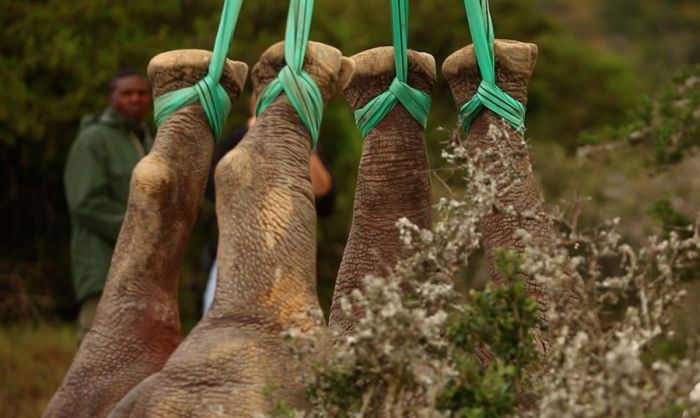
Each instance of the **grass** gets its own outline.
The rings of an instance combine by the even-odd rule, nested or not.
[[[55,325],[42,324],[36,325],[21,323],[10,325],[0,325],[0,386],[0,415],[13,418],[40,417],[54,392],[56,391],[69,367],[76,350],[74,326],[65,324]]]

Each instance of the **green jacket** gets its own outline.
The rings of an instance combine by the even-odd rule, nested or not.
[[[117,239],[125,215],[132,171],[138,162],[151,148],[153,141],[147,126],[134,124],[112,109],[108,109],[101,115],[84,117],[78,136],[71,147],[64,174],[65,191],[72,225],[71,248],[71,257],[74,286],[79,301],[102,292]]]

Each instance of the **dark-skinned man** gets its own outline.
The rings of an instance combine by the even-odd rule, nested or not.
[[[147,79],[139,72],[132,70],[122,70],[111,79],[107,109],[101,115],[83,117],[78,135],[70,151],[64,174],[64,182],[72,229],[71,244],[71,260],[74,286],[80,306],[77,331],[78,345],[91,327],[98,302],[106,280],[115,245],[125,214],[132,171],[138,162],[151,148],[153,139],[144,121],[151,108],[151,93]]]

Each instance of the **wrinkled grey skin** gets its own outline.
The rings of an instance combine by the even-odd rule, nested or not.
[[[523,229],[530,233],[534,241],[546,242],[552,239],[552,225],[549,217],[544,210],[544,202],[539,188],[533,176],[527,145],[520,134],[506,124],[507,138],[502,138],[506,143],[507,152],[514,163],[511,168],[522,181],[502,185],[498,203],[500,207],[512,206],[519,216],[504,213],[495,209],[481,220],[479,224],[492,280],[500,284],[505,281],[495,264],[496,253],[499,248],[515,250],[522,253],[527,243],[515,237],[516,229]],[[534,70],[537,56],[537,45],[504,40],[495,40],[496,84],[521,103],[526,104],[528,82]],[[481,79],[472,44],[450,56],[443,65],[443,72],[449,83],[458,109],[474,96]],[[485,108],[473,123],[467,137],[467,149],[473,155],[481,151],[497,149],[487,133],[490,125],[504,126],[502,119],[493,112]],[[545,322],[546,298],[544,290],[533,278],[529,278],[527,284],[528,294],[536,300],[540,307],[540,318]],[[492,168],[484,167],[487,171]]]
[[[181,344],[177,307],[177,276],[185,240],[191,229],[206,181],[213,144],[209,127],[199,105],[191,105],[175,113],[160,129],[153,152],[135,169],[128,211],[94,329],[88,334],[65,381],[44,415],[49,416],[93,416],[130,417],[215,416],[250,417],[268,414],[278,401],[303,410],[307,405],[299,378],[305,366],[296,363],[281,333],[291,329],[314,334],[320,353],[331,343],[319,309],[315,284],[316,224],[313,193],[309,177],[310,136],[284,94],[271,104],[241,143],[220,162],[216,170],[217,212],[221,232],[218,257],[219,269],[216,297],[212,308]],[[156,95],[193,83],[205,75],[208,55],[196,50],[164,54],[154,59],[149,68]],[[352,75],[353,63],[333,47],[310,42],[304,67],[318,83],[326,102],[340,91]],[[256,92],[260,93],[284,65],[282,42],[265,51],[252,73]],[[236,97],[247,73],[246,65],[230,63],[222,83]]]
[[[177,112],[161,127],[153,151],[134,171],[127,215],[93,330],[88,334],[64,382],[44,414],[48,417],[111,417],[229,416],[242,417],[270,414],[276,400],[301,410],[308,407],[299,378],[307,365],[296,363],[280,333],[293,328],[315,336],[320,355],[331,343],[320,316],[315,286],[315,214],[309,174],[310,137],[287,98],[282,95],[265,111],[243,141],[221,161],[216,170],[217,212],[220,224],[219,269],[216,298],[210,311],[181,344],[177,305],[177,277],[186,238],[191,230],[209,169],[213,141],[200,105],[191,105]],[[402,216],[423,228],[430,228],[430,183],[423,128],[399,105],[365,138],[353,215],[353,224],[338,278],[330,325],[345,332],[354,325],[339,319],[339,300],[362,286],[361,279],[368,274],[385,274],[404,254],[395,223]],[[369,50],[348,60],[337,49],[310,42],[305,65],[327,101],[348,83],[355,66],[357,71],[344,92],[355,110],[385,90],[394,76],[392,48]],[[542,209],[542,199],[533,178],[526,150],[520,136],[512,131],[508,144],[521,156],[515,167],[525,174],[526,181],[503,192],[502,202],[532,216],[516,217],[494,211],[480,222],[493,279],[503,280],[493,264],[495,248],[504,247],[522,251],[525,245],[512,235],[516,228],[526,228],[538,241],[550,238],[551,226]],[[156,95],[197,82],[205,74],[208,55],[186,50],[155,58],[149,70]],[[537,56],[534,45],[497,41],[496,56],[499,85],[524,104],[527,86]],[[469,47],[453,55],[442,67],[459,106],[471,98],[481,78]],[[283,44],[277,44],[264,53],[252,74],[258,95],[283,66]],[[409,84],[429,93],[435,81],[434,60],[428,54],[409,53]],[[500,120],[488,110],[476,119],[467,142],[472,152],[492,146],[486,139],[488,126]],[[230,62],[222,82],[233,99],[238,95],[247,70],[243,64]],[[545,307],[544,293],[532,282],[527,290]]]
[[[352,225],[337,278],[330,318],[330,326],[344,332],[350,331],[355,323],[342,319],[341,298],[347,298],[354,290],[363,288],[362,279],[368,275],[384,275],[406,254],[406,247],[401,243],[396,223],[400,218],[405,217],[421,228],[431,228],[431,186],[424,130],[401,104],[397,104],[381,122],[364,139],[354,203]],[[359,53],[351,58],[355,63],[355,73],[344,93],[353,110],[357,110],[374,98],[387,90],[395,76],[394,51],[393,47],[381,47]],[[436,80],[435,58],[428,54],[409,51],[408,84],[429,94]],[[355,312],[356,317],[361,313]]]
[[[192,104],[174,113],[159,130],[152,152],[138,164],[133,174],[126,216],[116,247],[109,274],[93,327],[86,336],[62,384],[45,411],[44,417],[104,417],[126,393],[145,378],[161,369],[181,340],[177,295],[179,270],[186,241],[195,220],[209,170],[213,145],[213,138],[202,110],[198,104]],[[187,50],[162,54],[152,61],[149,71],[154,87],[154,95],[192,85],[206,74],[210,52]],[[228,60],[222,82],[232,100],[238,97],[247,73],[247,65]]]
[[[329,334],[320,317],[315,285],[316,238],[314,200],[309,175],[310,137],[285,95],[272,102],[241,143],[221,160],[216,170],[217,213],[220,224],[219,269],[215,302],[205,317],[181,343],[177,309],[177,274],[185,240],[190,231],[205,182],[213,142],[200,105],[191,105],[172,116],[160,130],[154,151],[135,171],[127,218],[104,298],[98,310],[97,326],[89,335],[63,385],[45,415],[49,416],[99,416],[124,417],[219,416],[248,417],[269,414],[277,401],[302,410],[308,407],[299,378],[308,365],[295,362],[281,333],[292,328],[314,335],[320,356],[331,345]],[[399,104],[365,140],[352,229],[339,280],[336,300],[361,285],[361,278],[370,273],[382,274],[404,254],[395,224],[403,216],[424,228],[429,228],[431,194],[424,131]],[[392,48],[383,48],[360,54],[348,61],[337,49],[310,42],[305,67],[319,85],[326,102],[349,83],[355,64],[363,69],[345,91],[355,109],[386,89],[394,76]],[[150,73],[155,85],[155,95],[193,83],[203,76],[205,59],[180,56],[153,60]],[[264,53],[251,76],[258,95],[284,65],[281,42]],[[432,56],[410,52],[409,84],[430,93],[435,80],[435,65]],[[245,68],[236,81],[236,96],[244,79]],[[92,343],[107,334],[111,339],[101,345]],[[348,329],[353,325],[333,321],[333,325]],[[157,361],[150,361],[151,353],[158,353]],[[159,149],[168,149],[167,159]],[[114,368],[101,368],[102,362]]]
[[[282,95],[268,107],[238,146],[223,158],[216,168],[217,212],[221,232],[217,257],[219,269],[214,305],[173,354],[163,369],[135,389],[116,409],[113,417],[231,416],[248,417],[270,413],[276,400],[301,410],[308,407],[300,380],[304,367],[295,361],[281,333],[292,328],[315,335],[319,349],[323,350],[330,342],[316,297],[316,221],[312,188],[309,175],[310,137],[286,96]],[[310,42],[304,67],[317,82],[326,102],[339,91],[352,74],[352,63],[336,49],[323,44]],[[267,50],[253,70],[252,79],[258,95],[283,66],[283,44],[279,43]]]

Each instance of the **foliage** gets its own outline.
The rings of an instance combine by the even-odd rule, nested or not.
[[[693,226],[694,222],[689,217],[675,209],[667,198],[661,198],[654,202],[648,212],[652,216],[660,223],[666,236],[674,234],[683,239],[687,239],[693,236],[694,230]],[[680,275],[681,279],[689,281],[700,278],[700,258],[693,260],[688,260],[687,269]]]
[[[671,80],[630,112],[627,123],[620,126],[610,126],[600,132],[589,132],[584,138],[589,142],[604,143],[603,149],[617,148],[626,144],[645,146],[654,150],[653,165],[663,167],[680,162],[689,150],[697,148],[700,135],[700,65],[684,70],[673,76]]]
[[[670,201],[665,198],[656,200],[649,210],[649,214],[656,218],[666,230],[677,230],[681,229],[686,231],[686,235],[692,233],[692,229],[693,221],[687,216],[674,209]]]
[[[652,81],[659,77],[666,77],[670,69],[676,69],[700,60],[700,49],[697,36],[700,32],[700,4],[694,0],[673,0],[667,1],[645,0],[590,0],[583,2],[574,2],[567,0],[539,0],[540,6],[550,14],[565,22],[578,37],[586,39],[619,53],[650,77],[648,81]]]
[[[633,68],[619,56],[603,53],[564,33],[549,32],[536,39],[539,49],[538,63],[533,79],[530,83],[528,105],[528,134],[535,138],[555,141],[571,151],[578,145],[578,132],[594,128],[622,122],[627,110],[635,104],[638,99],[636,93],[639,88],[639,79],[633,76]],[[566,109],[565,117],[552,117],[556,109]]]
[[[616,48],[628,50],[626,54],[631,55],[648,73],[663,76],[668,73],[669,68],[679,68],[690,63],[696,63],[700,58],[700,46],[698,39],[700,24],[700,4],[693,0],[676,0],[659,2],[654,0],[625,0],[605,1],[596,1],[601,24],[601,30],[608,35],[611,44]]]
[[[511,414],[524,399],[522,388],[529,386],[526,369],[535,363],[537,355],[529,330],[537,327],[538,317],[537,304],[526,295],[524,281],[515,281],[511,286],[501,289],[488,288],[482,291],[471,290],[467,302],[456,308],[446,326],[447,339],[454,348],[451,354],[455,367],[455,376],[447,383],[438,400],[438,409],[453,411],[455,417],[497,417]],[[484,365],[473,355],[488,346],[488,364]],[[517,254],[511,260],[510,266],[519,266],[521,258]],[[505,277],[516,278],[518,273],[501,269]]]
[[[335,351],[321,357],[312,375],[306,378],[313,407],[308,417],[365,416],[414,417],[604,417],[677,416],[685,412],[691,417],[700,412],[700,403],[689,395],[700,379],[700,349],[693,338],[673,338],[672,313],[684,294],[680,281],[700,256],[700,231],[696,228],[683,239],[673,230],[664,238],[649,236],[637,249],[624,241],[618,230],[618,218],[587,229],[579,224],[580,202],[575,202],[552,215],[559,228],[549,242],[536,242],[524,231],[515,232],[528,245],[522,254],[502,250],[497,265],[511,280],[507,287],[471,291],[461,304],[454,287],[479,244],[476,222],[495,205],[499,182],[512,180],[512,173],[497,174],[482,162],[508,167],[513,156],[505,154],[499,162],[486,155],[467,156],[461,139],[454,137],[444,154],[467,186],[460,198],[444,199],[437,206],[438,221],[430,231],[417,228],[404,219],[398,223],[403,243],[413,250],[413,255],[399,262],[386,278],[366,277],[363,291],[355,291],[342,307],[348,316],[358,307],[362,314],[354,330],[345,335],[337,334]],[[535,280],[547,289],[546,329],[539,323],[536,305],[524,292],[523,278]],[[314,358],[313,338],[299,341],[298,358]],[[535,346],[545,347],[538,357]],[[500,132],[492,126],[491,135]]]
[[[553,301],[571,301],[550,310],[547,317],[554,324],[550,350],[543,359],[541,380],[542,394],[537,411],[527,415],[535,417],[574,416],[608,416],[635,417],[687,409],[689,416],[695,416],[699,412],[700,404],[689,402],[689,394],[700,378],[700,357],[693,336],[685,341],[689,348],[682,357],[664,358],[654,352],[657,339],[671,338],[674,334],[671,321],[674,308],[685,293],[681,286],[681,276],[698,256],[700,237],[697,228],[687,240],[672,232],[666,240],[652,235],[641,248],[634,248],[623,241],[617,229],[618,220],[614,219],[587,231],[579,230],[575,219],[569,219],[563,214],[558,217],[563,229],[548,249],[530,250],[522,269],[549,284]],[[560,266],[564,263],[569,266],[563,276]],[[604,265],[613,263],[615,269],[606,269]],[[577,289],[572,300],[571,289]]]
[[[105,104],[104,90],[109,77],[120,67],[144,68],[151,57],[161,51],[180,48],[211,48],[218,20],[220,1],[165,0],[155,3],[50,0],[45,2],[10,0],[0,4],[0,23],[4,34],[0,39],[0,76],[5,82],[5,99],[0,105],[0,165],[4,172],[0,186],[0,227],[4,238],[0,244],[1,268],[6,274],[0,284],[8,294],[20,291],[4,282],[10,271],[22,273],[26,296],[55,300],[55,304],[40,304],[46,310],[68,313],[73,305],[67,254],[69,231],[61,180],[64,161],[82,114],[99,112]],[[576,40],[565,26],[543,12],[535,0],[505,0],[491,2],[498,36],[540,43],[540,63],[532,88],[530,112],[530,134],[571,144],[576,138],[574,130],[616,120],[634,93],[634,75],[628,66],[610,54]],[[327,302],[343,249],[351,213],[356,169],[362,143],[347,105],[339,98],[328,106],[320,140],[336,182],[338,201],[336,215],[320,223],[319,267],[320,283]],[[349,3],[318,1],[311,37],[340,47],[347,56],[367,48],[390,43],[389,6],[381,0],[361,0]],[[438,63],[469,40],[462,2],[454,2],[453,13],[444,13],[445,5],[434,0],[411,3],[410,46],[434,54]],[[245,2],[230,55],[252,66],[263,49],[282,38],[287,2]],[[443,131],[439,127],[452,125],[457,117],[445,81],[439,80],[435,90],[433,110],[428,131],[429,147],[436,162]],[[204,285],[203,272],[197,272],[198,257],[212,218],[210,210],[204,212],[183,271],[183,288],[188,295],[200,292]],[[248,116],[245,97],[235,103],[227,128],[241,125]],[[196,302],[190,297],[183,299],[182,313],[187,318],[197,316]],[[562,102],[573,109],[569,113],[558,112]],[[559,114],[555,124],[547,115],[553,112]],[[568,76],[575,71],[580,77]]]
[[[60,309],[65,310],[72,302],[68,256],[69,224],[63,196],[62,177],[64,161],[82,115],[101,111],[106,103],[106,83],[119,67],[144,68],[148,59],[160,50],[182,45],[179,33],[191,33],[189,39],[195,39],[208,29],[187,16],[192,12],[192,3],[170,0],[154,3],[92,1],[70,2],[52,0],[44,2],[12,1],[0,3],[0,20],[4,32],[0,39],[0,76],[4,81],[4,99],[0,105],[0,165],[3,170],[0,203],[0,228],[3,232],[0,250],[6,271],[37,272],[22,278],[27,284],[29,295],[49,296],[57,300]],[[202,11],[214,12],[218,2],[210,1],[197,7]],[[205,47],[209,42],[192,43],[188,40],[189,45]],[[2,287],[11,286],[3,281]]]
[[[0,106],[0,267],[0,316],[4,319],[39,318],[42,311],[69,314],[72,303],[67,257],[69,229],[61,182],[62,165],[82,114],[101,111],[107,79],[120,67],[145,68],[148,59],[160,51],[188,47],[211,49],[221,1],[163,0],[157,3],[109,2],[101,0],[43,1],[8,0],[0,3],[0,70],[5,94]],[[544,396],[532,413],[575,416],[632,416],[642,409],[649,416],[679,416],[692,399],[700,400],[700,386],[688,400],[689,384],[697,380],[697,343],[668,328],[671,308],[681,294],[676,280],[697,277],[687,244],[697,239],[690,217],[675,210],[670,196],[654,204],[650,212],[664,224],[664,236],[636,246],[624,244],[613,222],[581,232],[581,223],[559,217],[562,232],[550,249],[531,249],[519,268],[544,277],[560,277],[557,267],[570,258],[583,282],[586,303],[561,305],[561,319],[569,318],[566,328],[553,322],[554,344],[537,380],[523,373]],[[578,2],[561,0],[491,0],[497,36],[538,43],[539,62],[530,87],[528,134],[538,139],[553,140],[571,151],[581,130],[590,130],[595,143],[616,141],[650,144],[661,167],[677,161],[697,145],[698,68],[691,69],[633,110],[629,125],[600,133],[597,127],[617,123],[653,80],[698,59],[700,8],[694,1],[627,0]],[[395,400],[402,394],[439,395],[422,389],[449,382],[435,372],[448,361],[455,394],[493,401],[484,408],[512,408],[515,397],[530,400],[529,393],[508,382],[520,381],[510,360],[484,367],[453,336],[414,326],[409,320],[440,321],[459,330],[461,315],[496,315],[495,323],[512,324],[511,311],[491,312],[480,301],[514,298],[526,305],[514,288],[470,292],[471,305],[458,300],[449,286],[464,277],[479,238],[468,218],[483,209],[466,195],[467,200],[445,199],[437,206],[443,217],[431,234],[403,225],[405,238],[418,255],[402,264],[391,278],[409,281],[419,296],[404,302],[382,278],[374,278],[375,293],[356,297],[391,301],[401,312],[393,314],[395,330],[372,331],[385,319],[380,309],[366,326],[371,332],[358,341],[344,340],[346,350],[311,382],[315,407],[351,411],[363,408],[370,380],[362,376],[399,376],[406,385],[394,389]],[[1,410],[20,417],[26,401],[27,415],[36,415],[57,385],[72,354],[72,337],[66,328],[40,328],[38,337],[4,329],[0,335],[4,387]],[[338,211],[331,219],[321,221],[318,271],[328,301],[349,224],[357,162],[362,144],[346,104],[337,99],[327,108],[321,140],[339,190]],[[388,6],[382,0],[360,0],[352,2],[318,2],[311,38],[339,46],[346,55],[390,42]],[[438,63],[469,40],[461,2],[446,14],[446,2],[429,1],[413,2],[409,45],[434,54]],[[246,1],[230,56],[253,65],[263,49],[282,37],[286,2]],[[559,195],[586,185],[594,196],[604,194],[595,166],[583,175],[568,156],[548,143],[540,168],[551,170],[545,193]],[[446,85],[439,78],[428,131],[429,147],[436,163],[445,129],[456,118]],[[193,269],[208,228],[198,225],[184,272],[183,317],[196,320],[194,296],[204,285]],[[376,336],[399,339],[386,356],[393,356],[387,367],[360,356],[347,364],[342,354],[383,348]],[[242,124],[247,115],[245,98],[235,103],[228,128]],[[419,373],[404,374],[402,354],[417,364],[438,355],[440,363],[407,367]],[[569,170],[563,175],[547,165],[554,153]],[[604,328],[591,327],[589,319],[593,312],[604,318]],[[436,280],[420,288],[414,280],[429,275]],[[626,234],[638,232],[641,218],[635,218]],[[438,344],[415,338],[416,334],[434,336]],[[459,376],[483,376],[489,379],[457,381]],[[432,305],[444,306],[445,315],[436,317]],[[627,174],[620,165],[607,172]],[[284,405],[278,405],[280,414],[291,415]],[[435,300],[420,299],[436,292]],[[576,404],[569,415],[568,400]],[[405,349],[406,341],[420,342]],[[468,405],[476,415],[480,406]],[[442,356],[449,350],[460,355]]]

